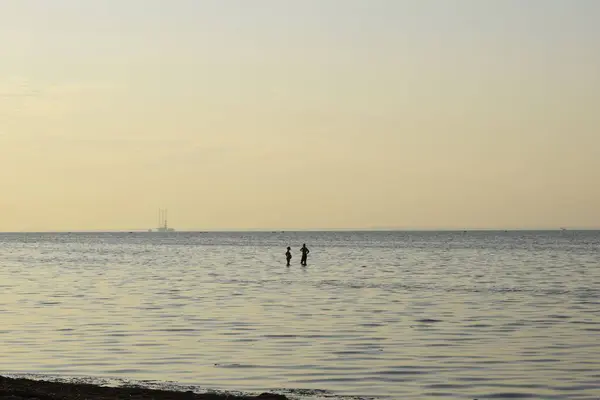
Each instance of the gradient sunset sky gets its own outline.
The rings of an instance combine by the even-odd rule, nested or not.
[[[178,230],[246,229],[393,228],[434,229],[600,227],[600,0],[158,0],[23,0],[0,1],[0,172],[2,180],[0,231],[28,231],[155,228],[157,208],[169,208],[170,224]]]

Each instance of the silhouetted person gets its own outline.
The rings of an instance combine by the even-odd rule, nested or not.
[[[290,266],[290,262],[292,258],[291,249],[292,248],[288,247],[287,248],[286,254],[285,252],[287,262],[287,266]]]
[[[310,251],[306,246],[306,244],[303,244],[302,248],[300,250],[302,254],[301,259],[301,265],[306,266],[307,264],[307,258]]]

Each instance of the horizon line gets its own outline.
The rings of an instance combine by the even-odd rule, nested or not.
[[[35,233],[171,233],[243,233],[247,232],[264,233],[314,232],[477,232],[532,232],[536,231],[540,232],[573,231],[599,231],[600,227],[573,227],[569,228],[565,227],[553,228],[516,228],[511,228],[332,228],[276,229],[255,228],[239,229],[208,229],[200,230],[194,229],[176,230],[169,232],[159,232],[153,229],[151,231],[147,229],[82,229],[71,230],[9,231],[0,231],[0,234]]]

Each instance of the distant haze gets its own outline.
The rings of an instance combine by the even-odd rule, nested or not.
[[[2,180],[0,231],[24,231],[155,228],[158,208],[169,208],[169,224],[177,229],[412,228],[416,229],[600,227],[600,1],[592,0],[203,0],[22,0],[0,2],[0,172]]]

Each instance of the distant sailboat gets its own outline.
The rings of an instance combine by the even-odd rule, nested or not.
[[[169,228],[168,225],[167,218],[168,214],[168,210],[166,209],[159,209],[158,212],[158,228],[154,231],[159,232],[173,232],[174,230],[173,228]]]

